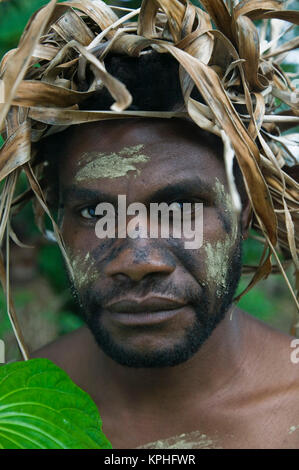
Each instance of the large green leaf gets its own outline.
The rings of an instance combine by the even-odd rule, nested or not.
[[[106,449],[112,448],[110,443],[102,432],[102,423],[96,406],[88,394],[75,385],[66,373],[50,361],[46,359],[33,359],[26,362],[11,363],[0,368],[0,448],[13,449]]]

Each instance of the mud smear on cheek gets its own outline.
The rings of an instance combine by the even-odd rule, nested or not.
[[[116,178],[126,176],[129,171],[135,171],[138,176],[140,172],[140,169],[136,168],[135,164],[148,162],[150,158],[141,152],[144,146],[142,143],[140,145],[123,148],[120,152],[107,154],[95,152],[90,152],[83,154],[79,162],[79,166],[82,166],[78,171],[75,177],[75,181],[82,181],[87,179],[106,178]],[[84,166],[82,165],[84,161]]]
[[[143,448],[144,449],[182,449],[220,449],[222,448],[215,439],[210,439],[207,435],[202,433],[199,431],[196,431],[189,433],[171,437],[170,438],[149,443],[142,446],[136,447],[139,449]]]
[[[96,268],[94,259],[90,257],[89,251],[85,256],[79,253],[75,254],[70,252],[69,258],[73,269],[74,277],[73,281],[76,287],[80,289],[87,285],[91,282],[96,280],[98,276],[98,273]]]
[[[216,244],[204,243],[204,246],[206,254],[206,258],[207,280],[217,285],[216,296],[221,297],[227,290],[227,276],[231,254],[231,250],[236,241],[238,233],[238,218],[236,213],[234,212],[232,200],[230,194],[226,193],[225,188],[216,177],[215,189],[217,205],[223,205],[224,200],[224,209],[230,218],[231,228],[231,233],[226,235],[223,240],[218,240]]]

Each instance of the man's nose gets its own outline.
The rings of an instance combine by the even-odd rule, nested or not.
[[[146,248],[141,248],[138,250],[127,248],[122,251],[112,260],[107,264],[104,270],[106,275],[112,277],[120,277],[125,276],[134,281],[140,281],[146,276],[152,274],[159,274],[170,275],[175,269],[175,264],[171,260],[166,261],[164,256],[159,251]]]

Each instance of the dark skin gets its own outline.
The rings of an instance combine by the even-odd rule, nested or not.
[[[238,309],[230,305],[224,318],[192,357],[172,367],[130,367],[120,364],[110,357],[99,347],[89,329],[85,326],[34,353],[32,357],[47,357],[65,370],[78,385],[91,395],[98,407],[103,421],[103,430],[114,448],[133,448],[184,433],[198,432],[192,439],[193,447],[206,447],[204,435],[212,441],[211,447],[234,448],[299,448],[299,431],[290,432],[291,427],[299,425],[298,382],[298,366],[290,362],[291,338],[265,325]],[[113,199],[119,194],[127,195],[127,204],[137,201],[146,204],[155,200],[158,194],[168,201],[204,201],[204,241],[214,246],[229,236],[232,241],[229,251],[231,258],[238,244],[232,235],[233,220],[215,193],[215,178],[221,182],[228,193],[224,164],[216,151],[199,138],[194,124],[177,120],[126,120],[83,125],[66,143],[60,168],[61,218],[62,234],[69,253],[79,253],[83,260],[89,252],[96,267],[97,277],[85,280],[84,286],[75,285],[80,296],[87,292],[111,293],[120,287],[121,299],[142,297],[141,291],[150,296],[149,286],[165,286],[170,284],[176,289],[166,296],[171,301],[176,300],[174,292],[187,292],[186,288],[203,293],[208,300],[207,314],[212,318],[219,309],[220,299],[216,292],[217,286],[209,274],[207,251],[203,247],[197,250],[183,250],[183,240],[166,239],[100,240],[94,234],[95,219],[85,218],[87,212],[83,210],[103,201],[103,196]],[[100,320],[117,345],[141,354],[152,353],[162,348],[166,349],[181,343],[185,329],[194,323],[195,313],[193,306],[185,301],[174,316],[156,325],[128,326],[114,319],[112,303],[116,309],[124,309],[116,297],[103,305]],[[82,167],[82,154],[93,151],[109,154],[143,143],[143,151],[151,160],[136,166],[141,172],[131,171],[115,178],[91,177],[82,181],[75,180],[78,169]],[[250,209],[248,201],[244,206],[238,222],[241,237],[246,238],[250,219]],[[99,192],[96,196],[78,189]],[[165,187],[174,189],[166,194]],[[192,184],[200,179],[202,184]]]

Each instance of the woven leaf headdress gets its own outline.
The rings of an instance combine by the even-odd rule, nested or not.
[[[5,141],[0,151],[0,181],[4,180],[0,205],[0,243],[6,245],[6,269],[1,255],[0,262],[0,277],[7,296],[8,312],[25,360],[28,355],[17,321],[9,289],[9,239],[20,243],[11,227],[10,221],[32,195],[39,204],[39,214],[46,213],[51,218],[55,234],[70,269],[62,238],[48,208],[40,185],[41,169],[36,163],[36,144],[45,137],[80,123],[137,116],[158,118],[183,117],[190,118],[200,127],[222,138],[224,145],[224,160],[229,186],[236,211],[240,210],[240,202],[231,167],[235,156],[242,172],[253,213],[253,227],[259,232],[264,251],[259,266],[253,267],[254,275],[246,291],[273,270],[282,272],[298,307],[298,301],[283,268],[290,261],[295,264],[297,290],[299,286],[298,235],[295,230],[299,226],[297,160],[291,149],[298,140],[294,132],[282,135],[299,124],[299,97],[291,75],[283,71],[282,62],[287,52],[299,47],[299,37],[283,42],[286,32],[299,24],[299,12],[285,9],[282,0],[201,0],[201,9],[187,0],[143,0],[140,8],[133,10],[107,6],[102,0],[74,0],[56,4],[56,0],[52,0],[31,17],[16,49],[9,51],[0,63],[0,89],[5,98],[0,106],[0,132]],[[106,70],[105,59],[112,54],[121,54],[133,57],[146,53],[149,49],[169,54],[178,62],[184,106],[179,112],[128,111],[132,98],[129,90]],[[107,89],[115,101],[110,110],[87,111],[78,107],[88,98],[100,93],[101,89]],[[25,172],[31,189],[19,197],[14,197],[16,185],[21,172]],[[204,100],[196,101],[191,94],[195,86]],[[93,77],[87,91],[85,86],[87,73]],[[271,254],[276,261],[272,267]],[[282,253],[284,261],[276,253]]]

